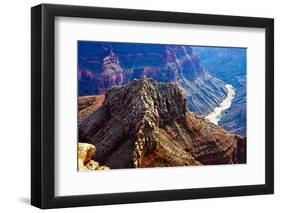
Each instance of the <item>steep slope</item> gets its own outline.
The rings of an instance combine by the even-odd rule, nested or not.
[[[219,124],[231,132],[245,136],[246,134],[246,104],[247,98],[246,89],[246,52],[246,48],[211,48],[207,49],[203,47],[194,47],[193,49],[200,57],[202,63],[208,70],[212,75],[220,78],[225,82],[230,84],[234,87],[236,91],[236,95],[234,99],[230,109],[225,112],[225,114]]]
[[[100,95],[96,96],[85,96],[79,97],[78,107],[79,115],[79,121],[84,119],[88,117],[102,105],[105,98],[105,96],[103,95]]]
[[[118,86],[126,84],[135,79],[139,79],[144,76],[149,77],[159,82],[173,82],[177,84],[184,93],[189,104],[190,110],[197,113],[201,116],[205,116],[213,110],[226,96],[227,92],[223,81],[211,75],[202,65],[198,57],[189,46],[146,44],[112,43],[93,42],[83,42],[79,44],[79,96],[90,95],[97,95],[102,94],[108,89],[114,86]]]
[[[160,83],[145,77],[141,79],[133,81],[126,85],[119,87],[114,87],[105,92],[105,98],[100,107],[93,110],[86,116],[82,116],[83,109],[79,113],[79,142],[94,144],[96,152],[92,159],[111,168],[125,168],[183,166],[209,164],[221,164],[244,163],[246,160],[246,138],[229,133],[215,125],[210,123],[204,119],[199,118],[188,110],[186,98],[176,84]]]
[[[247,102],[246,87],[246,83],[244,79],[242,80],[244,81],[239,81],[240,85],[237,85],[236,88],[237,93],[230,108],[226,111],[224,115],[222,120],[219,123],[219,125],[223,126],[225,129],[239,135],[246,136],[247,122],[247,108],[246,106]]]

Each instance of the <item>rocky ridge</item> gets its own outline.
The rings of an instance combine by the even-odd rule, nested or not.
[[[143,79],[133,81],[126,85],[109,89],[105,94],[104,100],[98,107],[93,109],[87,116],[80,116],[84,109],[79,112],[79,140],[94,145],[96,149],[96,152],[92,159],[111,168],[129,168],[152,167],[184,166],[197,165],[227,164],[242,163],[246,163],[246,138],[232,134],[189,111],[187,104],[186,97],[176,84],[170,83],[159,83],[149,78],[144,77]]]

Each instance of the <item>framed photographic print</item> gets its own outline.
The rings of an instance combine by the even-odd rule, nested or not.
[[[245,17],[107,8],[43,4],[31,8],[32,77],[31,204],[41,208],[51,208],[158,201],[266,194],[272,194],[274,189],[274,20],[269,18]]]

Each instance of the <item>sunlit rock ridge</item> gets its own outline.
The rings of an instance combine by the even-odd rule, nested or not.
[[[79,112],[79,140],[85,143],[94,145],[95,149],[95,154],[91,159],[112,169],[127,168],[185,166],[246,163],[246,138],[228,132],[216,125],[203,118],[200,118],[189,110],[188,102],[185,95],[176,82],[172,83],[158,83],[150,78],[144,77],[139,80],[134,80],[127,84],[122,86],[116,86],[106,91],[104,95],[82,97],[85,98],[78,102],[84,105]]]

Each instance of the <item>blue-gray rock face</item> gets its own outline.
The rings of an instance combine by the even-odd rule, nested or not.
[[[227,92],[225,86],[225,82],[216,77],[208,72],[201,63],[199,58],[194,52],[192,47],[186,46],[167,45],[145,44],[112,43],[94,42],[79,42],[79,96],[103,94],[109,88],[126,84],[135,79],[139,79],[145,76],[153,79],[159,82],[173,82],[182,90],[186,97],[190,111],[194,112],[203,117],[212,111],[226,96]]]
[[[231,84],[235,88],[236,94],[231,106],[224,114],[223,118],[220,120],[219,125],[223,126],[225,129],[237,134],[244,136],[246,135],[246,106],[247,102],[246,85],[246,48],[209,48],[207,49],[203,47],[193,47],[194,52],[200,55],[201,62],[204,66],[212,75],[217,77],[221,79],[225,82]]]

